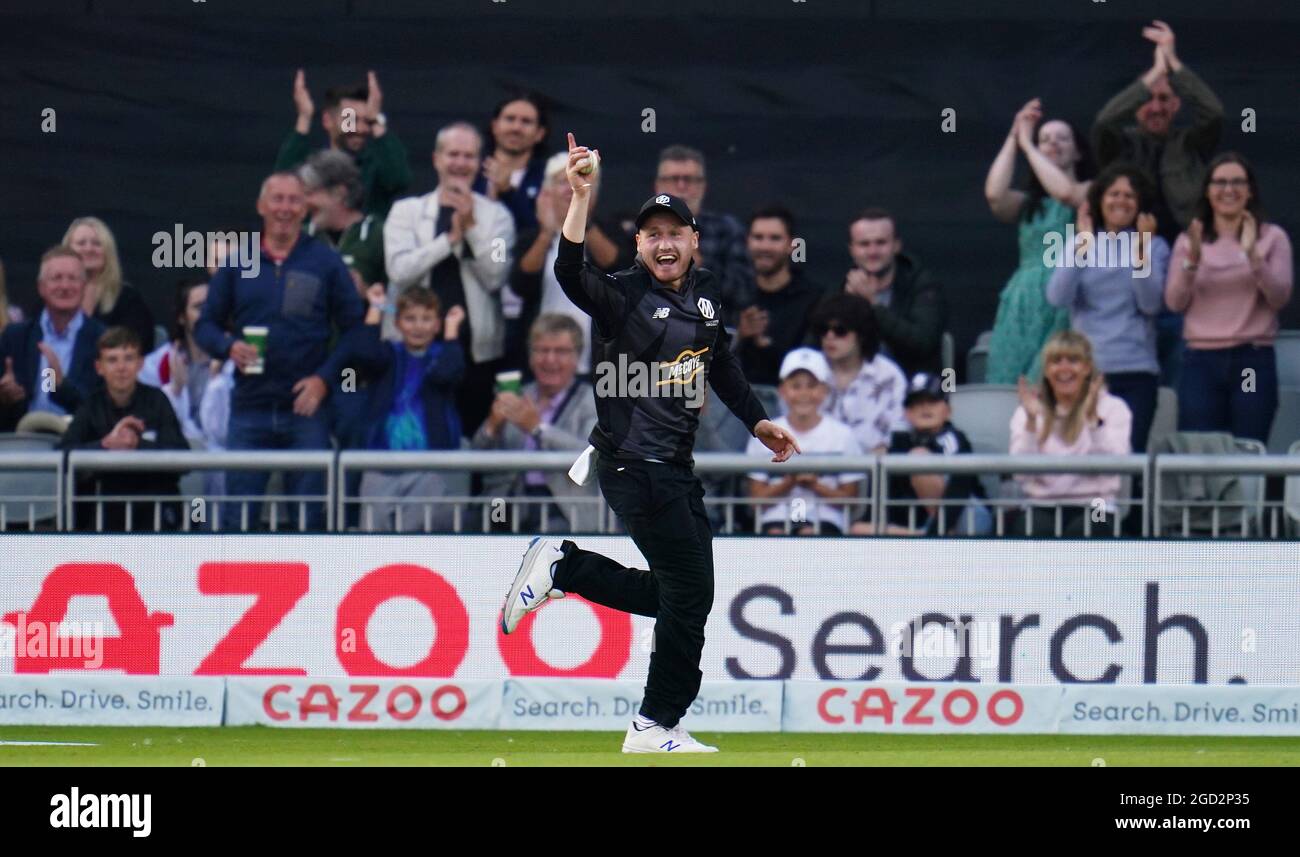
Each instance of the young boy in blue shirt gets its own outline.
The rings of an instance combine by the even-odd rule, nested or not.
[[[457,389],[465,372],[465,358],[457,337],[466,314],[462,306],[453,306],[443,319],[438,298],[430,289],[418,285],[402,291],[396,302],[396,324],[402,342],[387,342],[380,338],[386,295],[383,285],[374,285],[366,292],[370,306],[357,350],[358,368],[372,375],[363,441],[365,449],[403,451],[460,449],[461,425],[455,402]],[[367,502],[362,505],[361,528],[404,531],[425,529],[426,509],[422,504],[400,502],[405,498],[430,500],[446,494],[444,476],[437,471],[365,471],[359,493]],[[442,528],[451,517],[446,507],[429,506],[436,528]]]

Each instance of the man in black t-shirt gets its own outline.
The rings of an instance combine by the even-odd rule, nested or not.
[[[678,723],[698,694],[705,623],[713,603],[712,531],[703,503],[703,488],[693,469],[692,452],[706,380],[748,429],[783,462],[799,450],[793,436],[768,419],[744,377],[724,326],[720,284],[710,271],[692,265],[699,238],[691,211],[682,199],[663,193],[647,201],[636,218],[638,258],[633,267],[607,275],[583,259],[591,191],[590,171],[599,162],[586,147],[578,147],[570,133],[567,177],[573,193],[553,269],[568,299],[592,317],[595,348],[593,359],[597,421],[589,440],[597,456],[596,468],[602,493],[651,567],[647,570],[630,569],[602,555],[580,549],[572,542],[537,537],[528,549],[503,606],[500,625],[506,634],[548,599],[573,591],[590,601],[623,611],[657,618],[648,678],[640,711],[624,735],[623,752],[716,752],[691,737]],[[589,449],[570,473],[583,483]]]
[[[794,216],[785,208],[774,206],[759,210],[750,217],[747,236],[747,249],[754,271],[753,303],[741,310],[737,327],[736,346],[746,377],[753,383],[775,386],[780,383],[779,371],[784,355],[802,344],[808,333],[810,315],[814,306],[826,294],[825,290],[805,277],[802,265],[794,265],[796,230]]]

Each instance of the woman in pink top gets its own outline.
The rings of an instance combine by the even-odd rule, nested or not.
[[[1293,284],[1292,252],[1288,236],[1277,224],[1264,222],[1255,174],[1248,161],[1240,154],[1228,151],[1211,160],[1199,203],[1199,214],[1174,244],[1164,300],[1172,311],[1184,313],[1186,348],[1178,391],[1179,407],[1178,430],[1221,431],[1266,442],[1278,404],[1276,360],[1273,345],[1278,327],[1278,312],[1290,300]]]
[[[1049,338],[1042,352],[1043,379],[1038,388],[1031,388],[1022,377],[1019,383],[1020,405],[1011,418],[1011,454],[1086,455],[1121,455],[1130,453],[1131,412],[1124,401],[1106,391],[1103,377],[1094,364],[1091,343],[1082,333],[1073,330],[1060,332]],[[1093,524],[1092,533],[1113,532],[1112,514],[1116,514],[1121,481],[1119,476],[1060,473],[1046,473],[1015,477],[1033,502],[1025,515],[1034,535],[1050,535],[1055,532],[1056,504],[1062,505],[1062,535],[1079,536],[1084,533],[1084,514],[1091,514],[1093,501],[1101,498],[1106,508],[1106,524]],[[1014,525],[1010,531],[1019,534],[1022,525]]]

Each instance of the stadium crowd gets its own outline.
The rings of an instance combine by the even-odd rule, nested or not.
[[[547,100],[534,92],[512,93],[495,105],[484,132],[467,120],[438,129],[431,153],[437,186],[413,188],[407,148],[388,124],[378,79],[326,91],[318,116],[327,146],[312,139],[317,108],[301,70],[291,90],[297,118],[255,200],[262,227],[255,259],[244,258],[233,232],[207,247],[207,271],[176,284],[174,304],[157,314],[126,279],[110,226],[97,217],[78,216],[40,262],[38,312],[28,317],[6,301],[0,267],[0,431],[59,431],[63,448],[255,450],[581,450],[595,421],[590,318],[565,297],[553,270],[571,192],[564,175],[567,153],[554,151]],[[1263,213],[1260,178],[1244,154],[1218,150],[1224,109],[1212,89],[1178,56],[1170,27],[1157,21],[1143,31],[1153,48],[1151,68],[1101,106],[1088,136],[1034,99],[1017,112],[984,181],[991,216],[1015,229],[1021,257],[1002,290],[989,344],[987,381],[1019,389],[1008,451],[1015,455],[1145,452],[1161,385],[1177,390],[1179,431],[1218,432],[1266,442],[1279,404],[1274,338],[1294,283],[1289,235]],[[797,215],[775,203],[741,217],[709,207],[705,156],[685,144],[662,149],[652,191],[682,197],[701,232],[696,263],[715,272],[723,285],[724,317],[748,380],[762,389],[806,453],[956,455],[973,449],[947,404],[953,377],[942,350],[949,315],[943,285],[905,245],[901,219],[870,203],[844,229],[852,266],[838,282],[812,282],[799,264]],[[889,497],[917,501],[920,513],[872,523],[859,499],[865,473],[801,474],[753,472],[740,484],[759,505],[757,527],[769,533],[888,533],[989,532],[992,525],[984,489],[974,476],[917,475],[892,480]],[[531,497],[523,529],[533,528],[548,497],[550,529],[593,529],[596,507],[567,507],[563,500],[591,493],[554,471],[483,475],[474,486],[481,496]],[[375,501],[370,524],[386,530],[416,527],[417,517],[397,514],[400,500],[451,494],[445,473],[376,470],[358,474],[349,492]],[[1026,501],[1018,517],[1049,531],[1050,502],[1122,504],[1120,477],[1048,474],[1018,478]],[[636,263],[631,224],[594,202],[585,250],[591,263],[609,272]],[[205,492],[256,497],[266,492],[267,472],[207,473]],[[116,476],[94,487],[112,494],[175,492],[176,478]],[[702,431],[697,450],[766,453],[759,443],[720,428]],[[306,471],[284,475],[289,495],[320,496],[325,477]],[[312,503],[308,527],[323,526],[323,508]],[[1068,511],[1067,529],[1080,531],[1081,507]],[[791,511],[797,504],[813,509],[814,522]]]

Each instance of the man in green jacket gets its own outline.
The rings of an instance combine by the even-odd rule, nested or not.
[[[411,184],[412,177],[405,149],[394,133],[389,132],[387,119],[382,110],[382,94],[375,73],[371,70],[366,84],[331,88],[326,94],[320,121],[329,139],[329,148],[347,153],[354,159],[360,172],[365,192],[363,211],[384,218],[395,199],[399,198]],[[315,107],[306,85],[304,72],[300,68],[296,73],[293,95],[297,118],[294,128],[282,144],[275,163],[275,171],[294,170],[308,158],[312,147],[308,137]]]
[[[1093,147],[1099,170],[1117,159],[1134,162],[1149,174],[1157,191],[1152,213],[1156,216],[1156,232],[1171,245],[1194,218],[1205,171],[1218,146],[1225,112],[1221,101],[1200,78],[1176,56],[1174,33],[1167,23],[1158,20],[1143,29],[1142,36],[1155,45],[1153,65],[1147,72],[1112,98],[1099,112],[1092,130]],[[1181,371],[1182,317],[1164,308],[1156,318],[1157,349],[1162,385],[1176,386]],[[1185,98],[1192,113],[1190,126],[1173,128],[1173,122]]]
[[[1193,218],[1206,168],[1218,145],[1225,111],[1220,100],[1201,79],[1176,56],[1174,35],[1168,24],[1156,20],[1142,31],[1144,37],[1155,44],[1153,65],[1147,72],[1112,98],[1098,114],[1091,134],[1099,169],[1118,159],[1134,162],[1148,172],[1159,191],[1156,204],[1157,232],[1171,244]],[[1173,121],[1185,99],[1191,110],[1191,125],[1173,128]]]

